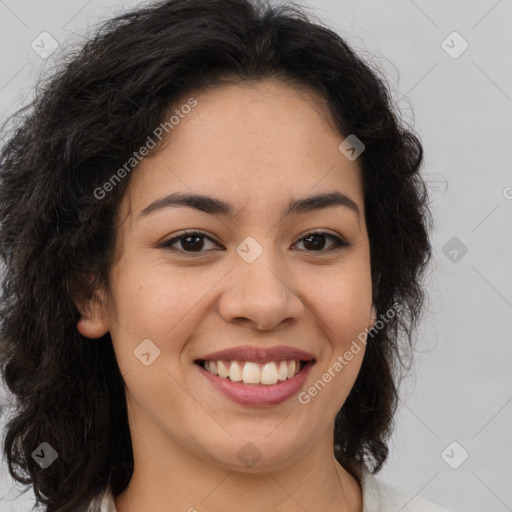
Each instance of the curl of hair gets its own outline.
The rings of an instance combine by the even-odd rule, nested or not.
[[[424,291],[419,281],[432,254],[428,234],[429,214],[426,187],[419,174],[423,150],[417,135],[405,128],[393,106],[388,86],[338,35],[293,4],[272,5],[262,0],[167,0],[108,19],[80,49],[72,51],[50,78],[41,80],[33,102],[16,114],[18,123],[3,143],[0,154],[0,255],[3,266],[0,317],[0,366],[3,380],[16,399],[15,413],[6,426],[3,443],[10,473],[18,482],[33,486],[37,502],[45,504],[48,511],[80,510],[110,483],[115,496],[126,488],[134,469],[123,382],[108,333],[97,341],[83,338],[75,327],[81,315],[76,304],[93,297],[98,286],[107,286],[116,235],[116,212],[130,178],[129,174],[99,201],[94,193],[137,151],[166,116],[187,95],[232,81],[253,81],[276,77],[293,85],[313,88],[324,97],[341,139],[353,133],[366,145],[361,157],[366,219],[370,243],[373,296],[378,317],[398,303],[402,310],[369,340],[360,372],[346,402],[335,418],[334,454],[337,460],[355,476],[363,466],[375,474],[388,456],[387,442],[392,431],[400,374],[399,336],[405,332],[410,353],[413,349],[412,335],[423,309]],[[58,451],[58,461],[43,470],[30,455],[44,440]]]

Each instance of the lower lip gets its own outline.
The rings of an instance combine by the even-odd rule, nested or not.
[[[279,404],[294,396],[300,390],[312,367],[315,362],[309,361],[297,375],[284,381],[280,381],[273,385],[267,385],[241,384],[225,378],[219,377],[206,370],[200,365],[196,365],[200,371],[216,389],[232,401],[242,405],[251,406],[271,406]]]

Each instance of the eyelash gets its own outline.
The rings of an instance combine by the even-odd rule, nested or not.
[[[165,249],[177,252],[190,257],[198,257],[203,253],[208,251],[186,251],[170,247],[175,244],[175,243],[192,235],[199,235],[199,236],[207,239],[216,244],[217,242],[201,232],[190,230],[186,230],[177,236],[162,243],[159,247]],[[335,245],[329,249],[325,250],[323,249],[319,251],[305,251],[312,253],[322,253],[339,250],[350,246],[351,244],[345,241],[339,237],[330,233],[321,231],[311,231],[299,240],[299,242],[312,235],[325,235],[333,240]]]

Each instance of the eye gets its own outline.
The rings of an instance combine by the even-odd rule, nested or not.
[[[205,245],[203,238],[217,245],[212,239],[201,233],[196,231],[186,231],[177,236],[160,244],[160,247],[183,253],[201,253]],[[183,249],[177,249],[173,247],[178,241]]]
[[[333,250],[339,249],[350,246],[350,244],[339,237],[335,235],[325,232],[311,232],[301,239],[298,243],[304,243],[304,246],[312,250],[308,250],[308,252],[327,252]],[[333,243],[330,248],[324,251],[325,243],[325,238],[331,239]]]
[[[204,239],[219,247],[211,238],[200,232],[194,231],[185,231],[179,235],[163,242],[160,247],[185,254],[192,255],[192,253],[201,253],[205,247]],[[325,252],[351,246],[339,237],[326,232],[311,232],[298,241],[307,247],[307,252]],[[326,237],[330,239],[334,242],[329,249],[324,250]],[[178,242],[181,246],[181,249],[174,247]]]

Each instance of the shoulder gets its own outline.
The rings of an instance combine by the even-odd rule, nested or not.
[[[361,483],[363,498],[363,512],[395,512],[399,511],[404,512],[454,512],[423,498],[411,496],[406,493],[400,488],[389,485],[367,471],[363,471],[361,479]]]

